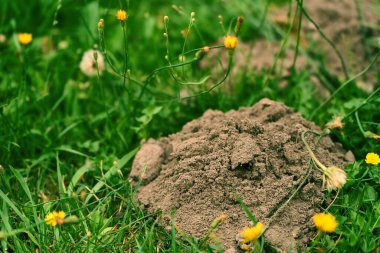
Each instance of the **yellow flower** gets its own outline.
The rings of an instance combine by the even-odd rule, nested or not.
[[[122,9],[118,10],[116,16],[119,21],[122,22],[126,21],[128,17],[127,12],[124,10],[120,10]]]
[[[346,173],[343,169],[333,166],[331,167],[329,167],[324,170],[324,174],[325,174],[327,178],[326,183],[326,188],[329,190],[333,189],[334,190],[342,188],[342,187],[346,182]]]
[[[64,211],[58,211],[60,212],[54,211],[49,213],[48,213],[45,218],[45,222],[46,224],[54,227],[55,226],[58,224],[58,225],[62,225],[64,223],[64,219],[66,215]]]
[[[369,164],[378,165],[380,162],[380,158],[378,154],[374,153],[370,152],[372,153],[368,153],[366,156],[366,159],[365,160],[367,164]]]
[[[25,45],[29,44],[32,40],[32,34],[28,33],[19,33],[18,35],[18,39],[21,44]]]
[[[260,222],[258,222],[255,226],[251,227],[247,227],[243,229],[243,230],[240,234],[243,243],[246,243],[254,241],[260,236],[264,229],[264,225]]]
[[[332,215],[328,213],[327,214],[323,213],[320,213],[313,216],[312,219],[316,227],[319,231],[330,233],[334,232],[334,231],[338,225],[338,223],[333,215]]]
[[[236,36],[229,35],[224,38],[224,44],[225,48],[229,49],[233,49],[237,46],[238,42],[238,40]]]

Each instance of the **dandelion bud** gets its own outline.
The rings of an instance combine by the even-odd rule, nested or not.
[[[104,28],[104,19],[100,18],[102,19],[99,19],[98,26],[98,30],[99,32],[103,32]]]
[[[214,229],[222,222],[226,220],[228,217],[228,215],[227,214],[223,214],[221,215],[215,219],[213,221],[211,225],[211,228]]]
[[[326,188],[329,190],[334,190],[342,188],[342,187],[346,182],[346,173],[343,169],[333,166],[331,167],[329,167],[324,170],[324,172],[327,178],[326,181]]]
[[[195,16],[195,12],[191,12],[191,18],[193,19]]]
[[[5,35],[4,34],[0,34],[0,44],[5,44],[7,40]]]
[[[241,16],[240,15],[237,19],[236,25],[234,31],[236,36],[238,36],[238,35],[240,32],[242,24],[244,20],[245,19]]]
[[[374,133],[370,131],[365,131],[364,134],[365,137],[368,138],[376,139],[376,140],[380,139],[380,135]]]
[[[80,198],[82,201],[85,200],[85,199],[87,195],[86,191],[82,190],[80,193]]]
[[[168,16],[164,16],[164,23],[168,23],[169,19],[169,17]]]
[[[73,215],[71,216],[70,216],[66,218],[65,218],[63,223],[68,224],[73,223],[77,223],[79,219],[78,218],[77,216]]]
[[[163,33],[163,36],[166,38],[168,38],[168,34],[166,33],[167,32]]]
[[[178,58],[180,62],[184,62],[186,59],[186,57],[185,56],[181,54],[181,56],[180,54]]]
[[[210,50],[209,47],[206,46],[204,47],[198,51],[197,52],[195,55],[196,60],[197,59],[200,59],[204,57],[209,51]]]
[[[104,27],[104,19],[100,19],[98,22],[98,29],[99,31],[103,31]]]

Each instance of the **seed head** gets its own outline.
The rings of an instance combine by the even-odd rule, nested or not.
[[[104,19],[99,19],[98,24],[98,29],[99,31],[103,31],[104,27]]]
[[[326,188],[329,190],[334,190],[342,188],[342,187],[346,182],[346,173],[343,169],[333,166],[326,168],[326,170],[324,170],[324,172],[327,178],[326,183]]]

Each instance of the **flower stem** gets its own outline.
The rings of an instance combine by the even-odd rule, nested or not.
[[[325,172],[327,169],[316,157],[308,144],[305,139],[305,134],[309,132],[315,133],[309,130],[305,130],[307,131],[303,131],[301,135],[301,138],[304,143],[309,154],[313,160],[320,168],[321,169]]]

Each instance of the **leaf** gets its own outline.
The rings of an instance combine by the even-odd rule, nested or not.
[[[90,168],[86,165],[77,170],[76,172],[72,178],[69,185],[68,190],[67,192],[69,196],[70,196],[74,189],[74,188],[82,176],[90,170]]]
[[[370,131],[366,131],[365,130],[364,135],[366,138],[371,138],[377,140],[379,140],[380,138],[380,136]]]
[[[254,225],[258,222],[257,221],[255,217],[250,211],[248,208],[241,199],[239,196],[237,199],[242,208],[250,219],[251,220],[253,221]]]
[[[363,201],[365,202],[369,202],[376,201],[377,199],[378,194],[375,189],[371,186],[367,184],[364,186],[364,190]]]

